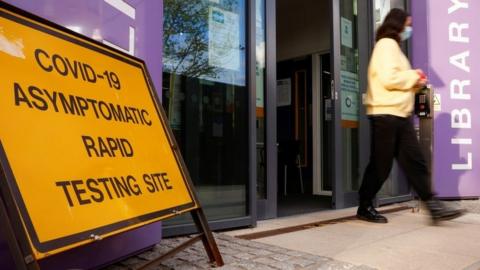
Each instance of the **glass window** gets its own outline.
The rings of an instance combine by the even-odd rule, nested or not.
[[[248,96],[246,84],[245,0],[204,0],[200,1],[178,0],[164,0],[164,8],[163,89],[162,93],[163,105],[191,176],[201,203],[209,219],[214,220],[247,216],[248,153]],[[171,224],[185,221],[177,219],[167,222]]]
[[[257,198],[266,199],[267,190],[266,183],[266,175],[265,128],[265,90],[265,75],[266,69],[265,60],[266,50],[265,46],[266,42],[266,36],[265,29],[266,25],[265,16],[265,0],[256,0],[256,112],[257,146]]]
[[[405,0],[375,0],[374,6],[375,28],[375,29],[379,27],[385,17],[392,8],[400,8],[406,10]]]
[[[353,191],[358,190],[360,182],[359,161],[359,135],[358,131],[359,121],[359,108],[360,104],[359,80],[358,76],[359,72],[359,67],[357,21],[357,0],[341,0],[341,19],[340,23],[341,31],[341,60],[340,83],[342,104],[341,105],[341,116],[343,148],[343,180],[345,191]]]

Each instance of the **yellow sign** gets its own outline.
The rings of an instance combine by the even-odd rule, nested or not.
[[[182,162],[174,143],[148,76],[144,62],[62,29],[14,13],[0,7],[0,159],[4,175],[15,201],[37,259],[107,236],[137,227],[197,208]]]

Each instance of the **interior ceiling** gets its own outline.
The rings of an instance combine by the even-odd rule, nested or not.
[[[324,14],[327,9],[329,9],[329,5],[328,1],[324,0],[277,0],[277,17],[283,17],[281,18],[287,17],[300,19],[310,15],[320,14]]]
[[[321,52],[328,51],[330,47],[330,35],[331,25],[330,6],[329,1],[323,0],[277,0],[277,60],[281,60],[290,59],[307,55],[317,52]]]

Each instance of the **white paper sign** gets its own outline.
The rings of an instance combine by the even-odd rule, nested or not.
[[[358,75],[354,73],[345,71],[341,71],[340,82],[342,101],[341,112],[342,120],[358,121],[359,111],[359,86]]]
[[[209,57],[209,65],[212,66],[238,71],[240,68],[240,32],[239,15],[237,14],[214,7],[210,7],[209,14],[209,51],[208,49]]]
[[[376,26],[378,27],[383,21],[386,16],[390,10],[391,9],[390,0],[376,0],[375,3],[375,13],[376,11],[375,18]]]
[[[353,43],[352,22],[351,21],[347,19],[342,17],[341,20],[341,44],[352,49]]]
[[[291,105],[291,80],[289,79],[283,79],[281,80],[277,80],[277,105],[278,107],[283,106],[287,106]]]

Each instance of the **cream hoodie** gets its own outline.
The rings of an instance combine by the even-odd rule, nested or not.
[[[408,117],[413,112],[415,89],[412,89],[421,76],[414,70],[412,70],[408,60],[395,40],[390,38],[382,38],[375,45],[370,61],[368,71],[368,84],[367,97],[365,103],[368,115],[388,114],[403,117]]]

